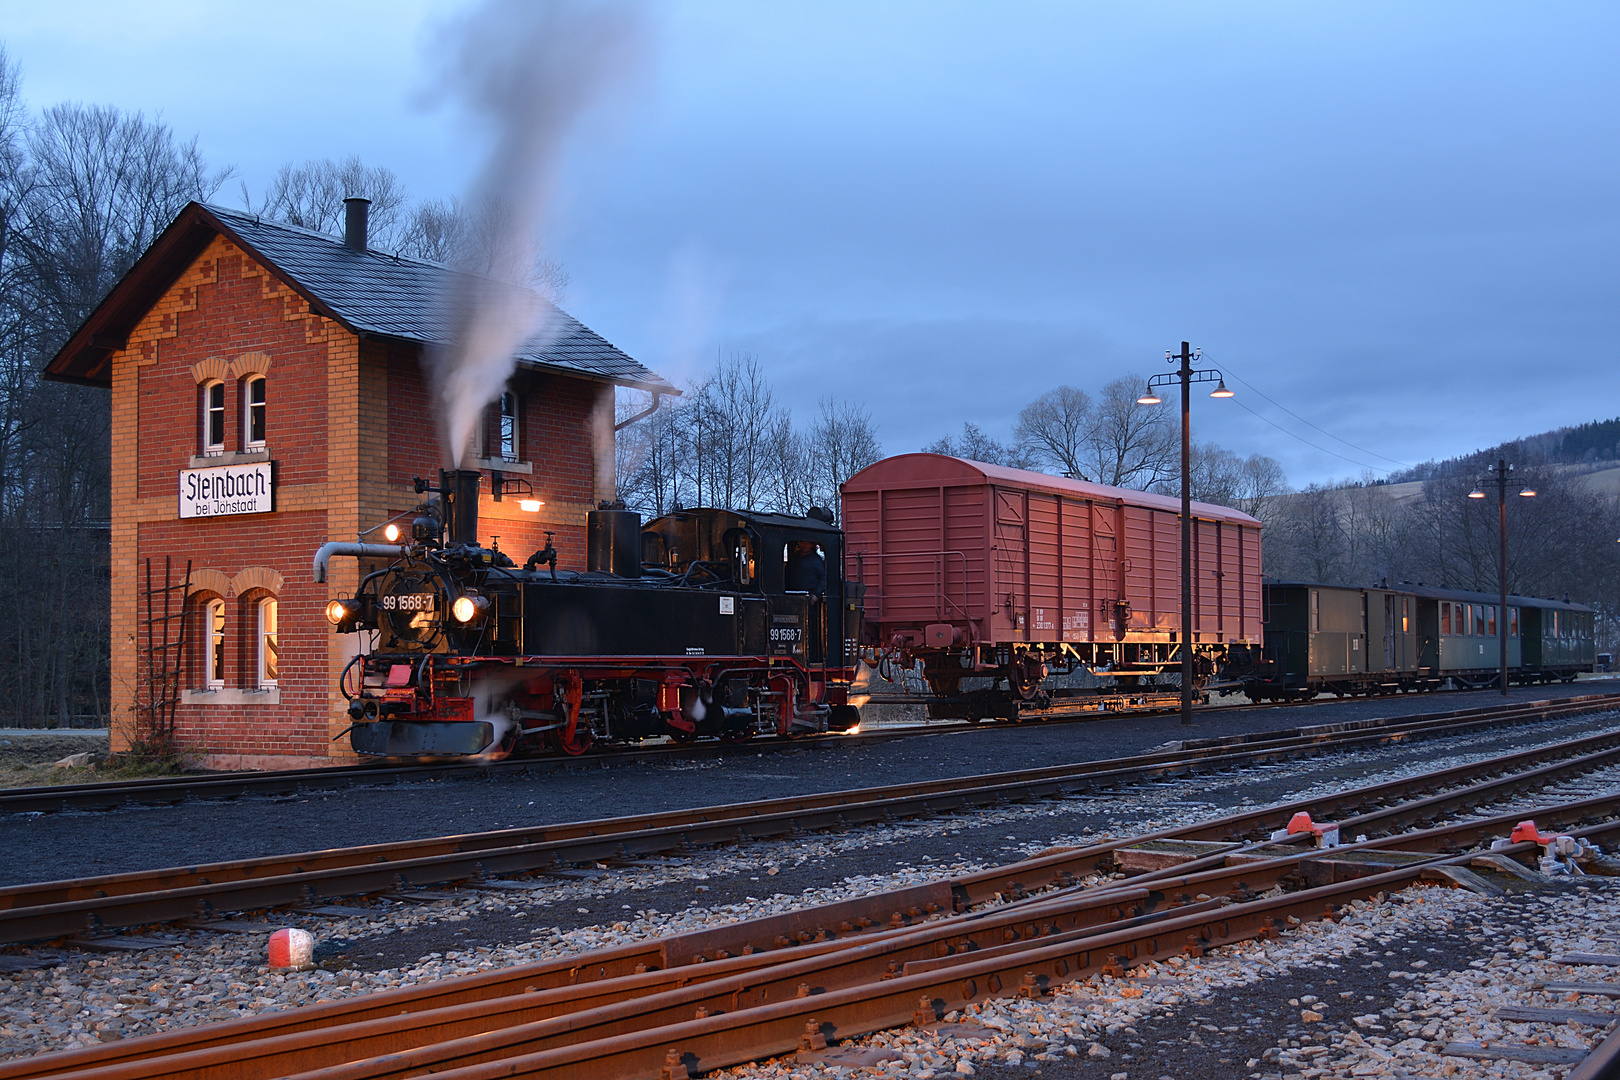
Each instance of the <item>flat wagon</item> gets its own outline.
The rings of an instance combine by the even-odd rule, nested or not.
[[[921,452],[884,459],[851,477],[842,488],[847,578],[864,586],[864,644],[909,666],[919,661],[937,698],[934,715],[1017,715],[1022,703],[1103,708],[1162,707],[1179,681],[1181,622],[1180,503],[1169,497]],[[1260,521],[1230,508],[1194,502],[1193,586],[1195,670],[1203,683],[1233,654],[1262,643]],[[1100,675],[1102,686],[1060,686],[1048,676]],[[964,679],[986,688],[970,700],[962,695]]]

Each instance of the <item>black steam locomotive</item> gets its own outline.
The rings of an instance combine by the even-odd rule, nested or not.
[[[478,471],[441,471],[437,488],[418,479],[417,491],[432,496],[417,510],[408,544],[326,544],[315,557],[317,581],[334,554],[391,561],[364,576],[354,596],[330,602],[326,616],[339,632],[374,632],[375,636],[344,671],[339,685],[349,704],[351,745],[362,755],[505,756],[517,750],[551,748],[578,755],[597,742],[627,743],[663,735],[685,742],[705,735],[738,742],[760,735],[793,736],[854,728],[859,715],[847,700],[855,666],[854,641],[861,625],[860,586],[842,580],[842,534],[826,510],[812,509],[808,517],[705,509],[673,512],[643,525],[638,513],[605,506],[588,514],[586,572],[559,571],[552,538],[521,565],[477,540]]]

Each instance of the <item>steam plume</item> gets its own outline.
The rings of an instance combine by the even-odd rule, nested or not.
[[[494,145],[468,199],[478,243],[468,247],[446,301],[453,335],[449,345],[429,350],[433,389],[438,398],[447,459],[459,467],[468,455],[483,407],[497,397],[515,368],[515,353],[526,342],[547,337],[555,309],[534,292],[545,216],[553,193],[561,148],[570,127],[628,65],[641,35],[627,8],[598,3],[567,3],[560,0],[487,0],[448,28],[443,94],[490,130]]]

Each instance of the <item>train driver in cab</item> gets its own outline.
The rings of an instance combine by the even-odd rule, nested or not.
[[[788,546],[784,575],[784,590],[788,592],[803,592],[815,596],[824,595],[826,583],[826,571],[824,559],[815,543],[807,541],[792,541]]]

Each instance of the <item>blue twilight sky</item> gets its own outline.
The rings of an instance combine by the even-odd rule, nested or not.
[[[1316,432],[1239,383],[1234,402],[1195,401],[1195,436],[1281,459],[1295,485],[1378,467],[1450,455],[1544,429],[1619,414],[1620,373],[1609,352],[1616,325],[1620,5],[1472,3],[672,3],[648,6],[644,65],[578,127],[569,149],[549,242],[573,279],[563,306],[637,358],[677,380],[703,372],[717,356],[750,351],[766,365],[781,399],[806,420],[829,391],[869,406],[887,452],[911,451],[970,420],[1005,439],[1021,405],[1062,382],[1093,390],[1118,373],[1161,371],[1164,351],[1188,338],[1227,372],[1361,451]],[[32,105],[73,99],[157,112],[258,193],[281,162],[351,154],[393,168],[419,198],[460,194],[482,160],[481,133],[434,100],[433,51],[461,3],[439,0],[276,2],[0,0],[0,40],[20,64]],[[1345,457],[1322,453],[1265,420]],[[218,201],[240,202],[234,180]]]

